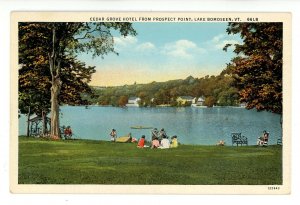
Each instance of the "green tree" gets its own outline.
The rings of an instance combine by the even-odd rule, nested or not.
[[[275,113],[282,114],[282,51],[283,47],[282,36],[283,35],[282,31],[283,27],[282,23],[229,23],[227,30],[227,34],[240,34],[243,41],[242,45],[234,44],[234,51],[238,56],[232,59],[231,63],[227,67],[227,72],[233,76],[235,80],[235,85],[239,90],[240,102],[247,102],[247,108],[250,109],[255,108],[259,111],[264,110],[270,111]],[[224,47],[225,51],[231,45],[229,44]]]
[[[62,71],[63,64],[67,62],[67,58],[71,56],[75,57],[77,53],[85,52],[87,53],[92,52],[94,57],[97,56],[103,56],[109,53],[117,53],[114,49],[114,43],[113,36],[111,32],[113,30],[119,31],[122,36],[132,35],[136,35],[136,31],[132,27],[131,23],[125,23],[99,22],[95,23],[81,22],[59,22],[55,23],[19,23],[19,44],[21,49],[19,51],[20,55],[26,54],[28,47],[34,50],[34,49],[38,51],[42,50],[46,54],[41,56],[44,59],[48,62],[48,66],[51,77],[50,81],[51,85],[50,92],[51,90],[51,136],[60,136],[59,125],[59,96],[63,88]],[[34,55],[33,59],[37,57]]]
[[[208,107],[213,107],[216,102],[216,100],[213,96],[209,96],[205,98],[204,105]]]
[[[87,100],[83,99],[82,94],[88,95],[90,96],[94,95],[93,91],[92,90],[88,84],[90,82],[92,74],[96,72],[95,67],[87,66],[86,67],[85,63],[79,61],[74,58],[67,58],[66,57],[65,62],[62,62],[61,73],[61,78],[62,84],[60,93],[59,98],[59,102],[63,104],[74,105],[85,105],[90,103]]]
[[[22,64],[19,69],[19,81],[18,86],[19,86],[18,90],[19,100],[19,110],[21,114],[27,114],[27,136],[29,136],[29,124],[30,116],[34,114],[42,118],[43,123],[42,130],[43,134],[45,134],[47,130],[46,127],[46,116],[50,109],[50,101],[49,103],[50,96],[49,92],[50,86],[49,82],[48,73],[43,69],[43,65],[40,60],[33,63]]]
[[[109,100],[110,102],[110,97],[109,96],[105,96],[103,95],[99,97],[98,102],[99,105],[104,105],[102,106],[110,105],[110,104]]]
[[[19,62],[21,62],[19,70],[19,108],[21,113],[27,115],[27,135],[29,135],[29,120],[31,115],[34,114],[42,118],[43,123],[42,126],[42,133],[45,134],[48,130],[46,122],[46,117],[50,110],[51,105],[50,101],[51,95],[49,91],[51,87],[51,75],[48,68],[48,62],[46,58],[44,58],[45,54],[44,50],[36,47],[29,47],[32,45],[27,45],[29,40],[26,36],[20,35],[20,45],[19,49],[20,53],[19,58]],[[90,81],[91,76],[95,71],[94,67],[85,67],[84,63],[77,61],[73,58],[66,58],[61,65],[61,78],[64,83],[61,90],[61,95],[59,95],[59,100],[61,103],[73,105],[83,104],[87,104],[87,101],[82,99],[82,93],[88,94],[92,94],[91,90],[87,83]]]
[[[121,96],[119,99],[118,104],[120,107],[124,107],[128,102],[128,97],[126,96]]]

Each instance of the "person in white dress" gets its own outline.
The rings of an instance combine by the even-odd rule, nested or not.
[[[163,139],[161,141],[161,146],[158,148],[162,149],[166,149],[170,148],[170,143],[166,136],[163,136]]]

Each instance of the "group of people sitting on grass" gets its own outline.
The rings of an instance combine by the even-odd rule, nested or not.
[[[137,139],[132,137],[130,132],[128,135],[129,139],[130,140],[126,140],[126,142],[130,142],[134,143],[138,142],[137,147],[139,148],[143,148],[147,147],[165,149],[170,148],[174,148],[178,147],[178,144],[177,137],[175,134],[172,138],[171,136],[171,141],[169,141],[168,137],[163,127],[159,132],[155,127],[151,132],[151,145],[150,143],[146,143],[145,135],[141,135],[143,136],[138,140]],[[112,142],[116,142],[117,140],[117,131],[114,129],[112,129],[110,133],[110,137]]]
[[[167,136],[163,136],[162,140],[158,140],[160,139],[158,137],[154,137],[151,142],[151,148],[153,149],[157,148],[161,149],[176,148],[178,147],[178,142],[177,137],[175,134],[171,139],[171,143],[169,140]],[[139,139],[137,147],[139,148],[143,148],[148,147],[150,147],[145,144],[146,143],[145,139],[145,135],[144,135]]]

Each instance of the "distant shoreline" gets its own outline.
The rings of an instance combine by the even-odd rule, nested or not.
[[[242,106],[215,106],[211,107],[205,106],[174,106],[165,104],[165,105],[147,106],[148,107],[140,106],[122,106],[104,105],[99,105],[95,104],[89,105],[71,105],[65,104],[60,106],[80,107],[87,107],[85,108],[92,107],[107,107],[124,108],[160,108],[165,107],[172,108],[246,108]]]

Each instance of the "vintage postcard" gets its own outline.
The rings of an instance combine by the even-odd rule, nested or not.
[[[290,181],[291,101],[291,13],[285,13],[139,12],[12,12],[11,17],[11,151],[10,188],[13,193],[102,193],[187,194],[289,194],[291,190]]]

